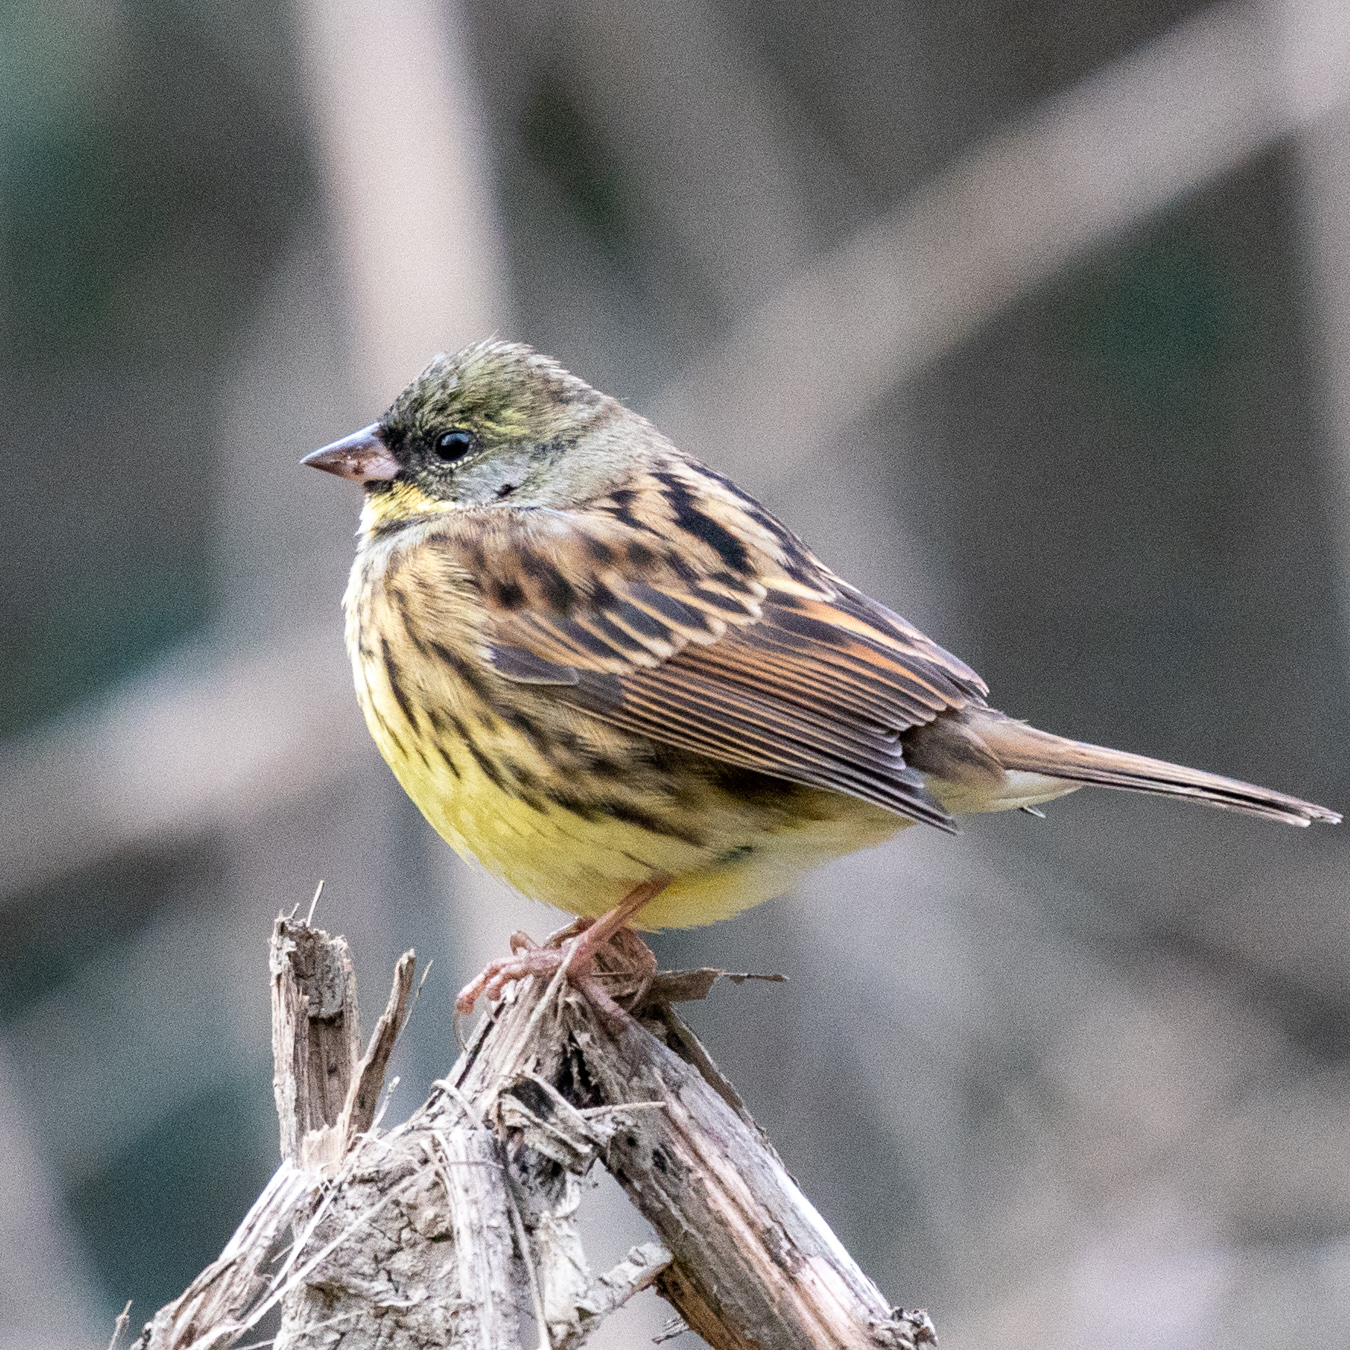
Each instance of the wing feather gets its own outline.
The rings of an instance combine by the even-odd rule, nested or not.
[[[495,512],[492,530],[447,531],[432,542],[454,574],[476,577],[487,614],[485,659],[506,680],[549,688],[549,695],[623,729],[739,767],[852,795],[906,816],[951,829],[949,816],[924,792],[922,775],[904,762],[901,735],[947,711],[983,703],[986,688],[975,673],[901,618],[832,575],[792,534],[728,484],[689,464],[655,475],[644,495],[628,489],[581,512],[529,511]]]

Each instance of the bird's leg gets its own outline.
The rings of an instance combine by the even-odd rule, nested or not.
[[[629,920],[669,884],[670,878],[661,874],[638,885],[615,907],[593,923],[576,922],[552,936],[558,946],[539,946],[523,934],[514,934],[511,941],[513,956],[496,959],[461,990],[456,1000],[456,1011],[466,1015],[471,1012],[478,998],[485,994],[492,1001],[499,999],[508,983],[537,974],[550,974],[565,966],[569,978],[607,1012],[619,1010],[590,975],[592,956],[626,926]]]
[[[654,953],[632,928],[625,925],[614,930],[607,942],[595,940],[583,969],[575,970],[575,943],[572,955],[563,958],[568,978],[587,999],[604,1022],[616,1030],[623,1024],[626,1009],[635,1009],[640,1006],[658,970],[658,964]],[[558,946],[565,937],[588,931],[597,921],[589,918],[579,918],[565,930],[550,936],[545,946]],[[622,980],[637,978],[636,987],[623,995],[624,1003],[619,1003],[607,985],[607,979],[617,976]],[[489,997],[497,997],[490,985],[488,991]]]
[[[576,936],[594,924],[597,921],[593,918],[579,916],[566,925],[556,930],[545,938],[541,945],[545,947],[558,947],[568,939]]]
[[[509,944],[513,953],[535,951],[545,948],[558,948],[567,939],[576,936],[594,923],[596,919],[584,917],[578,917],[549,935],[541,942],[537,941],[529,934],[521,929],[510,935]]]

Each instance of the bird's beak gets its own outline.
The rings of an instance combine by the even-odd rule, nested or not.
[[[380,437],[378,424],[371,425],[311,453],[301,460],[301,464],[311,466],[361,484],[393,480],[400,470],[400,466]]]

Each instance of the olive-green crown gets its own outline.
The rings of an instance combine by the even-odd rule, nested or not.
[[[561,428],[574,429],[590,420],[588,414],[609,400],[554,361],[524,344],[489,339],[472,344],[451,355],[438,354],[396,399],[380,423],[382,433],[393,448],[406,438],[426,440],[448,427],[463,426],[488,444],[525,440],[549,441]]]

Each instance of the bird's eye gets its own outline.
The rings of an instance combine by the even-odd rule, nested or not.
[[[437,456],[444,461],[453,461],[463,457],[473,447],[474,439],[470,432],[463,430],[452,430],[443,433],[436,438],[434,445]]]

